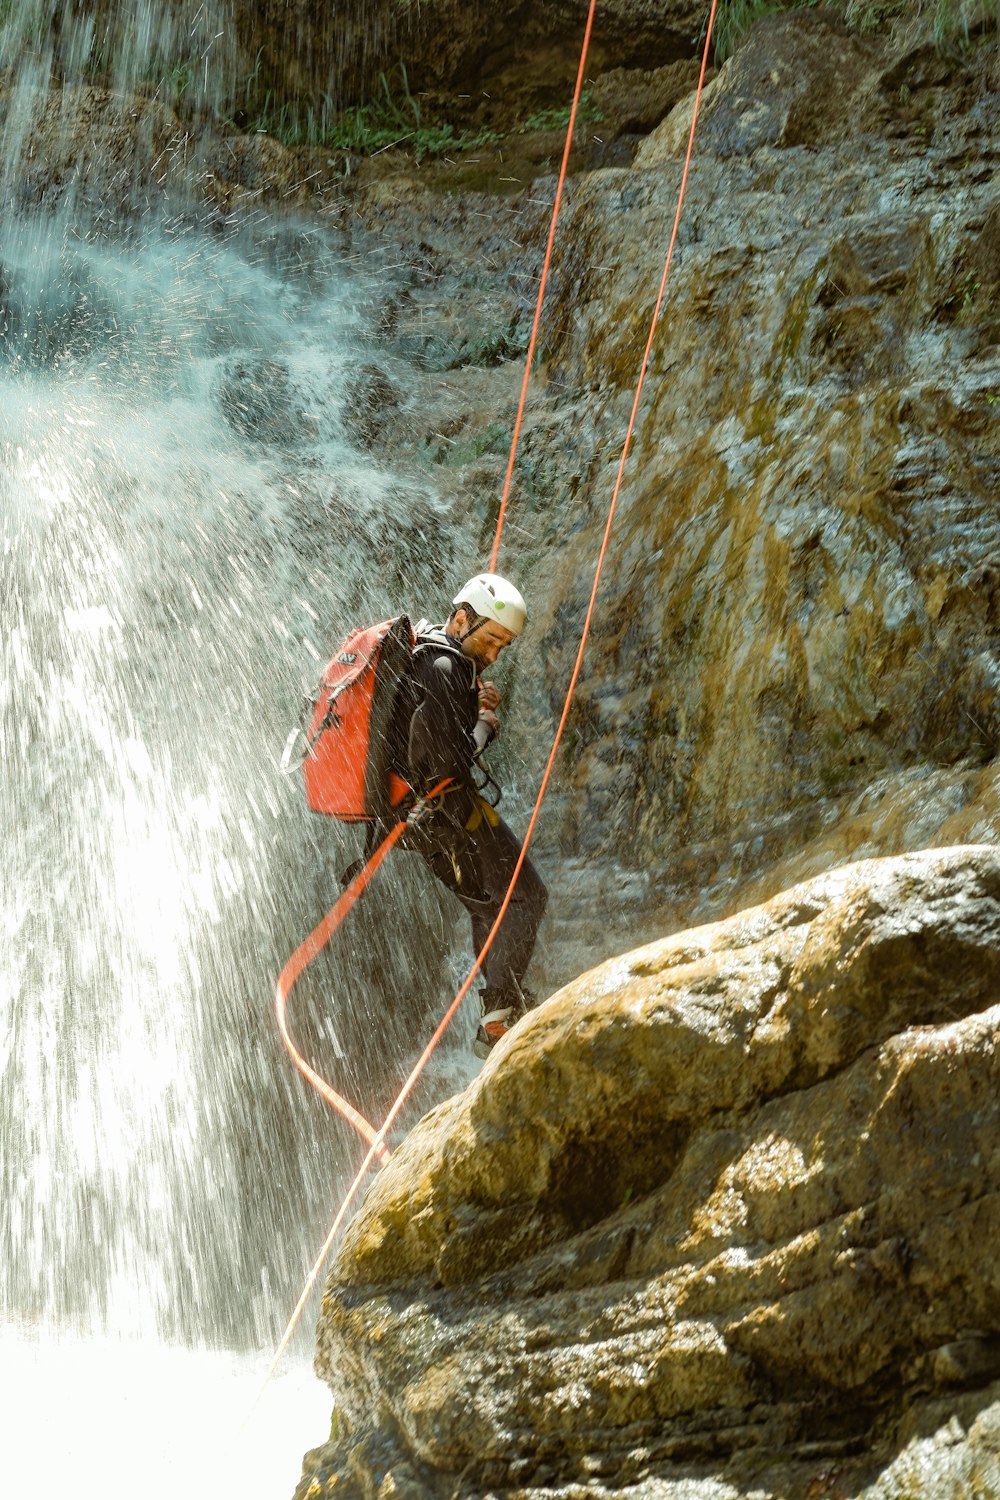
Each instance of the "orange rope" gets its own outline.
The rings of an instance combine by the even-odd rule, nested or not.
[[[275,1005],[279,1028],[289,1054],[299,1071],[330,1105],[342,1114],[369,1143],[375,1142],[375,1128],[308,1064],[295,1047],[287,1025],[287,1001],[292,987],[304,969],[322,948],[360,895],[387,852],[398,839],[404,826],[400,824],[323,920],[288,961],[277,983]],[[490,569],[495,567],[506,511],[534,356],[577,114],[581,95],[597,0],[590,0],[590,4],[558,181],[517,413],[499,513]],[[390,1154],[383,1143],[376,1150],[383,1165]]]
[[[296,1067],[332,1108],[336,1110],[372,1145],[382,1165],[389,1159],[389,1149],[377,1138],[375,1128],[307,1062],[297,1049],[291,1036],[287,1019],[288,1000],[292,988],[304,970],[328,942],[406,828],[406,820],[402,819],[389,833],[317,926],[288,959],[277,982],[275,992],[275,1009],[278,1026],[286,1047]],[[448,783],[447,778],[432,789],[426,800],[430,800],[444,790]]]
[[[662,307],[682,213],[708,57],[718,0],[712,0],[688,143],[670,241],[644,351],[606,523],[599,552],[581,638],[562,712],[517,863],[499,914],[469,974],[408,1077],[373,1141],[340,1207],[275,1354],[269,1375],[277,1366],[289,1342],[335,1238],[371,1164],[428,1061],[469,990],[494,939],[507,910],[535,828],[573,700],[592,623],[600,581],[606,557],[654,339]]]
[[[338,1111],[370,1144],[376,1145],[377,1139],[375,1129],[352,1104],[337,1092],[314,1070],[297,1050],[287,1025],[287,1004],[291,989],[303,971],[322,949],[363,892],[372,876],[401,835],[406,826],[404,820],[396,825],[323,919],[289,958],[276,984],[275,1007],[278,1026],[286,1047],[296,1067],[331,1107]],[[390,1154],[383,1143],[376,1146],[380,1163],[387,1161]]]
[[[589,10],[555,198],[522,384],[498,516],[496,532],[489,565],[490,571],[496,570],[501,535],[505,519],[515,460],[526,403],[530,376],[536,348],[542,310],[546,290],[559,214],[584,76],[597,0],[590,0]]]

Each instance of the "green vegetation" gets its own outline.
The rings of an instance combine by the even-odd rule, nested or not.
[[[486,453],[506,454],[510,441],[509,423],[497,420],[491,423],[465,441],[455,445],[444,455],[443,460],[449,466],[466,465]]]
[[[195,76],[193,63],[187,59],[176,61],[163,77],[169,95],[177,98],[181,98],[188,93],[192,86]]]
[[[420,99],[411,92],[405,64],[401,61],[387,73],[380,73],[375,98],[346,110],[336,110],[330,95],[301,107],[287,102],[277,106],[269,91],[257,111],[255,128],[280,140],[284,145],[346,150],[370,156],[398,144],[412,151],[418,161],[496,144],[503,138],[495,129],[464,130],[441,118],[426,118]],[[569,105],[537,111],[516,127],[519,134],[545,130],[566,130],[571,112]],[[589,91],[582,92],[577,122],[599,123],[604,116],[590,101]],[[246,100],[258,97],[258,67],[246,82]]]
[[[931,16],[933,42],[940,52],[958,48],[970,46],[972,29],[977,26],[981,28],[1000,25],[1000,0],[929,0],[922,9]]]
[[[947,295],[943,296],[938,304],[940,312],[947,321],[958,322],[967,322],[974,317],[978,295],[982,289],[977,272],[965,266],[965,255],[963,250],[958,255]]]
[[[192,91],[196,76],[196,63],[190,58],[179,58],[171,62],[165,57],[155,56],[138,75],[142,83],[155,89],[176,104]],[[113,55],[102,46],[94,49],[88,59],[86,71],[94,77],[106,78],[113,65]]]
[[[331,1416],[329,1440],[332,1443],[342,1443],[350,1440],[351,1430],[351,1423],[338,1407],[334,1407]]]
[[[449,122],[414,126],[406,131],[401,126],[373,123],[365,107],[360,107],[350,115],[340,117],[321,143],[330,147],[353,150],[369,155],[396,144],[407,144],[413,151],[418,162],[425,158],[474,149],[496,142],[500,137],[490,129],[477,132],[457,131]]]
[[[0,26],[7,34],[2,38],[5,55],[4,66],[14,60],[15,49],[23,49],[27,46],[36,49],[43,47],[48,37],[51,21],[48,12],[39,7],[29,7],[22,3],[16,5],[15,0],[0,0]]]
[[[529,116],[519,127],[519,133],[527,133],[536,131],[558,129],[563,131],[567,129],[571,113],[571,105],[546,109]],[[582,90],[577,116],[577,123],[600,123],[604,117],[601,111],[591,103],[590,90]]]
[[[834,5],[842,11],[847,25],[861,34],[878,30],[894,19],[905,17],[924,28],[938,50],[945,53],[971,45],[973,30],[994,27],[1000,23],[1000,0],[833,0]],[[725,61],[739,48],[755,22],[765,16],[799,8],[810,8],[823,0],[722,0],[714,27],[714,53],[717,64]]]
[[[329,95],[303,111],[285,103],[275,114],[268,93],[255,127],[288,145],[348,150],[371,155],[395,145],[405,145],[414,152],[418,162],[425,158],[477,148],[499,140],[497,133],[487,130],[472,132],[458,130],[449,122],[424,119],[420,100],[410,92],[405,65],[401,61],[389,74],[379,74],[380,89],[373,100],[345,111],[336,111]]]

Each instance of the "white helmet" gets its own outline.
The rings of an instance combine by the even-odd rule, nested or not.
[[[527,619],[527,612],[525,602],[519,590],[510,582],[497,574],[481,573],[469,580],[452,600],[453,606],[467,605],[478,615],[500,624],[517,636],[522,632]]]

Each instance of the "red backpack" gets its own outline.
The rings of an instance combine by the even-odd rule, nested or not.
[[[415,637],[408,617],[404,615],[351,633],[323,671],[306,731],[295,731],[286,746],[283,767],[290,770],[290,753],[298,734],[304,734],[305,750],[302,757],[307,801],[311,809],[347,822],[394,822],[412,788],[390,769],[392,724],[400,689],[408,673]]]

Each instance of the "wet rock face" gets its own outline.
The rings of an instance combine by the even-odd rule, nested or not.
[[[313,434],[309,420],[297,405],[287,366],[276,360],[261,359],[256,361],[237,360],[225,373],[219,388],[219,404],[226,419],[241,436],[266,444],[293,445],[304,436]]]
[[[583,1483],[598,1494],[652,1482],[663,1496],[920,1496],[952,1496],[998,1491],[1000,1282],[995,1251],[999,1230],[1000,856],[991,848],[962,848],[844,867],[722,923],[657,942],[588,973],[527,1018],[466,1093],[427,1116],[372,1187],[326,1286],[316,1366],[335,1394],[341,1437],[308,1457],[300,1496],[534,1491]]]
[[[673,107],[690,94],[697,84],[700,70],[700,61],[691,57],[653,69],[616,67],[602,74],[594,81],[590,97],[594,106],[602,115],[602,133],[610,126],[616,133],[645,135],[661,122]],[[709,70],[706,76],[710,82],[715,70]]]
[[[791,19],[786,15],[766,16],[754,29],[752,41],[736,53],[717,82],[706,111],[698,148],[720,156],[745,156],[761,146],[821,145],[849,131],[855,112],[854,97],[869,79],[872,49],[847,30],[835,12],[803,12]]]
[[[830,14],[798,11],[763,21],[705,91],[683,220],[559,778],[544,830],[554,856],[619,858],[655,876],[656,902],[678,923],[721,913],[856,856],[996,837],[1000,600],[996,503],[1000,459],[996,36],[990,33],[957,64],[918,40],[852,35]],[[528,725],[539,773],[568,682],[676,202],[694,95],[672,96],[691,63],[599,74],[592,90],[607,123],[589,129],[628,140],[668,110],[626,165],[572,177],[540,332],[540,363],[514,473],[507,564],[538,603],[519,651],[511,722]],[[415,449],[431,462],[443,493],[493,540],[488,499],[500,493],[553,185],[550,178],[509,199],[450,189],[449,168],[375,172],[353,187],[355,248],[366,256],[380,244],[413,270],[385,293],[386,350],[418,367],[416,400],[381,413],[374,449],[395,458]],[[513,173],[506,142],[494,173]]]
[[[437,93],[454,105],[463,94],[477,102],[492,91],[501,110],[504,90],[549,92],[556,79],[573,81],[589,5],[583,0],[522,0],[501,7],[484,0],[425,0],[418,6],[399,0],[352,0],[333,9],[314,0],[257,0],[234,7],[243,50],[271,77],[282,97],[322,96],[332,90],[340,105],[362,101],[378,86],[380,72],[388,73],[402,62],[410,88]],[[703,22],[702,12],[688,0],[614,0],[602,7],[591,54],[599,66],[655,67],[690,55]]]
[[[796,13],[762,22],[706,92],[686,207],[575,714],[570,770],[578,796],[565,831],[565,848],[630,847],[640,864],[676,868],[678,885],[700,884],[704,911],[724,909],[736,886],[784,852],[812,843],[831,857],[828,832],[874,783],[887,807],[912,769],[950,766],[957,800],[978,800],[986,785],[970,781],[1000,744],[990,701],[999,658],[990,569],[996,556],[1000,365],[996,337],[996,96],[990,36],[957,72],[917,49],[891,55],[821,14]],[[547,329],[550,387],[576,393],[575,529],[563,534],[544,661],[551,704],[559,705],[617,462],[673,213],[692,100],[683,101],[640,147],[631,170],[596,172],[577,182],[566,218]],[[918,848],[905,818],[892,829],[856,826],[856,849]],[[920,842],[942,839],[954,802],[929,823],[920,810]],[[993,815],[978,801],[981,836]]]

